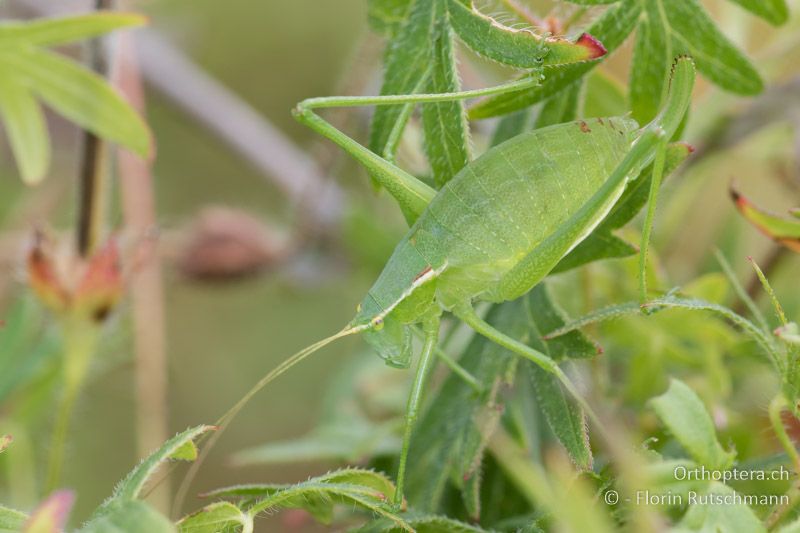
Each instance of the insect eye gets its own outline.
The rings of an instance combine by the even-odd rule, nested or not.
[[[384,322],[382,318],[376,318],[373,322],[372,324],[375,331],[380,331],[384,326]]]

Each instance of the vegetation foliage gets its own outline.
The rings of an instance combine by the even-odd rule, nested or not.
[[[47,473],[48,487],[37,507],[23,511],[0,506],[0,531],[253,532],[260,517],[286,509],[302,509],[322,525],[362,532],[599,531],[800,531],[796,479],[681,478],[675,472],[800,471],[800,457],[793,442],[800,413],[800,329],[781,302],[767,275],[751,260],[758,293],[743,287],[724,253],[717,251],[714,267],[679,287],[670,287],[657,246],[648,254],[660,186],[677,180],[695,148],[682,141],[699,109],[689,110],[696,71],[719,90],[752,98],[766,86],[754,63],[726,35],[699,0],[568,0],[563,20],[540,20],[521,2],[506,0],[497,11],[469,0],[368,0],[369,25],[386,40],[380,95],[311,98],[297,104],[295,118],[338,145],[366,169],[374,186],[392,197],[409,227],[352,321],[340,332],[300,351],[264,378],[213,426],[202,425],[177,434],[131,471],[81,526],[69,518],[75,494],[62,488],[60,466],[72,406],[99,345],[107,314],[116,309],[124,276],[113,239],[80,261],[76,284],[65,281],[42,241],[28,258],[29,286],[58,324],[57,335],[29,331],[42,309],[25,300],[9,312],[0,348],[0,401],[31,388],[31,404],[50,402],[36,396],[35,389],[60,390],[61,400]],[[98,136],[147,157],[152,151],[151,135],[143,120],[106,80],[63,54],[46,49],[144,23],[136,14],[98,13],[75,17],[0,24],[0,116],[23,181],[34,185],[47,174],[51,152],[42,103]],[[160,466],[173,461],[197,461],[184,482],[190,488],[193,472],[242,407],[266,384],[329,342],[363,332],[369,347],[334,375],[319,426],[296,440],[269,443],[238,452],[232,461],[243,466],[320,460],[341,467],[295,484],[257,483],[217,489],[204,494],[206,504],[180,518],[170,517],[145,501]],[[791,253],[800,251],[800,222],[796,208],[787,217],[769,213],[732,188],[734,204],[744,218]],[[364,147],[321,117],[327,107],[376,106]],[[748,373],[769,369],[769,405],[743,406],[735,392]],[[791,16],[784,0],[733,0],[736,4],[775,27]],[[511,78],[495,87],[464,90],[459,61]],[[599,67],[630,39],[633,51],[626,88]],[[395,368],[413,368],[413,382],[364,394],[360,383],[381,383]],[[421,131],[419,149],[427,162],[408,172],[403,145]],[[20,444],[0,435],[0,453]],[[387,408],[378,417],[368,406],[379,403]],[[746,435],[769,430],[769,440]],[[765,307],[753,300],[766,294]]]

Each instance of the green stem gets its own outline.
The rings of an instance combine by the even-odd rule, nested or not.
[[[425,341],[418,363],[414,381],[408,398],[402,447],[399,463],[396,488],[394,502],[397,507],[401,507],[403,503],[404,482],[408,455],[414,425],[417,418],[426,379],[432,366],[434,352],[438,339],[440,320],[438,316],[427,320],[424,325]]]
[[[60,483],[65,452],[65,447],[74,406],[83,385],[89,364],[96,347],[98,328],[90,319],[82,315],[69,315],[61,324],[64,335],[64,356],[62,370],[62,383],[63,391],[56,415],[53,431],[45,488],[48,493],[57,488]]]
[[[66,441],[68,433],[75,401],[78,395],[78,390],[73,388],[65,388],[58,406],[55,423],[53,430],[47,474],[45,485],[45,493],[49,493],[58,488],[61,479],[66,445]]]
[[[640,277],[639,281],[640,303],[644,303],[648,301],[647,286],[647,264],[649,245],[657,206],[658,194],[661,185],[666,155],[667,142],[664,138],[657,146],[653,168],[648,201],[648,208],[642,234],[640,249],[639,264],[639,269]]]

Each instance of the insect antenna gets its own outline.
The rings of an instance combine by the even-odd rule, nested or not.
[[[187,472],[177,492],[173,507],[173,514],[180,511],[189,489],[199,469],[210,452],[237,414],[248,404],[250,400],[268,384],[311,355],[331,343],[341,338],[363,331],[369,326],[352,326],[348,325],[338,332],[300,350],[286,359],[261,378],[244,396],[216,421],[217,430],[209,435],[207,443]]]

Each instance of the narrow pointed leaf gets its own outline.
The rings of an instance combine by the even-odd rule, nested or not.
[[[707,13],[698,0],[649,0],[658,3],[666,17],[663,22],[668,25],[674,55],[688,54],[693,57],[700,73],[722,88],[735,93],[745,95],[755,95],[763,89],[763,83],[758,73],[744,54],[727,39]]]
[[[633,117],[641,124],[647,123],[655,117],[666,94],[666,85],[669,78],[669,69],[676,55],[685,51],[674,48],[669,22],[665,18],[661,0],[648,0],[643,3],[643,12],[636,30],[636,38],[631,66],[629,95]]]
[[[725,451],[718,442],[712,420],[701,400],[694,391],[681,381],[673,379],[670,383],[669,389],[662,395],[652,399],[650,403],[658,416],[674,437],[691,457],[700,464],[713,470],[725,470],[732,464],[734,457],[733,453]]]
[[[744,217],[760,231],[764,234],[794,251],[800,252],[800,221],[792,218],[785,218],[778,216],[760,208],[735,190],[731,189],[731,196],[737,208]]]
[[[49,166],[51,157],[50,146],[50,140],[42,110],[29,89],[16,81],[13,76],[13,71],[8,71],[0,66],[0,116],[22,178],[25,183],[32,184],[38,183],[44,176]]]
[[[553,433],[568,453],[572,461],[579,469],[587,471],[592,469],[593,459],[585,416],[582,410],[569,398],[556,378],[536,365],[528,364],[538,406]],[[582,334],[576,331],[547,342],[542,339],[544,333],[565,325],[565,316],[548,295],[545,285],[532,291],[532,297],[526,300],[527,310],[531,318],[530,324],[535,328],[528,343],[557,361],[567,358],[588,358],[597,355],[599,349]]]
[[[578,468],[585,471],[591,470],[593,460],[588,438],[588,430],[584,413],[568,399],[555,376],[532,364],[530,370],[538,405],[554,435],[567,451],[571,459]]]
[[[28,47],[16,47],[0,52],[0,69],[11,69],[18,80],[23,83],[51,107],[80,126],[104,138],[118,143],[142,156],[148,156],[151,150],[151,138],[149,130],[141,118],[105,80],[63,56],[45,50]]]
[[[440,188],[469,162],[469,133],[463,101],[445,102],[422,105],[422,113],[425,137],[425,149],[431,166],[436,187]],[[453,33],[445,18],[438,21],[433,48],[433,60],[427,92],[432,93],[457,92],[460,88],[453,48]]]
[[[606,50],[600,41],[588,34],[582,34],[574,43],[565,39],[545,38],[538,36],[529,30],[509,28],[480,12],[472,5],[468,6],[459,0],[448,0],[448,9],[451,23],[463,42],[478,54],[498,62],[518,68],[537,68],[542,65],[560,65],[596,59],[605,55]]]
[[[0,46],[6,46],[20,43],[39,46],[52,46],[61,45],[101,35],[117,29],[144,25],[147,21],[146,17],[137,14],[114,12],[99,12],[84,15],[54,18],[45,18],[23,22],[5,22],[0,25]]]
[[[789,11],[785,0],[730,0],[746,9],[752,13],[766,20],[774,25],[780,25],[785,23],[788,19]]]
[[[480,101],[469,109],[469,117],[473,119],[487,118],[512,112],[542,101],[555,94],[593,69],[599,62],[584,62],[552,68],[545,68],[545,78],[541,86],[490,97]],[[593,23],[585,31],[601,42],[609,54],[617,49],[635,28],[640,11],[639,0],[625,0],[610,7]]]
[[[105,514],[113,508],[140,497],[142,490],[158,469],[167,461],[171,459],[180,459],[187,456],[187,443],[214,429],[212,426],[202,426],[191,428],[177,435],[169,440],[145,459],[124,478],[115,489],[111,497],[102,504],[93,514],[95,518]]]
[[[438,3],[428,0],[415,0],[411,5],[407,19],[398,31],[396,36],[387,46],[384,59],[385,69],[381,95],[418,93],[425,87],[429,72],[433,26]],[[393,159],[402,131],[413,108],[411,104],[378,106],[373,117],[368,148],[389,160]]]

